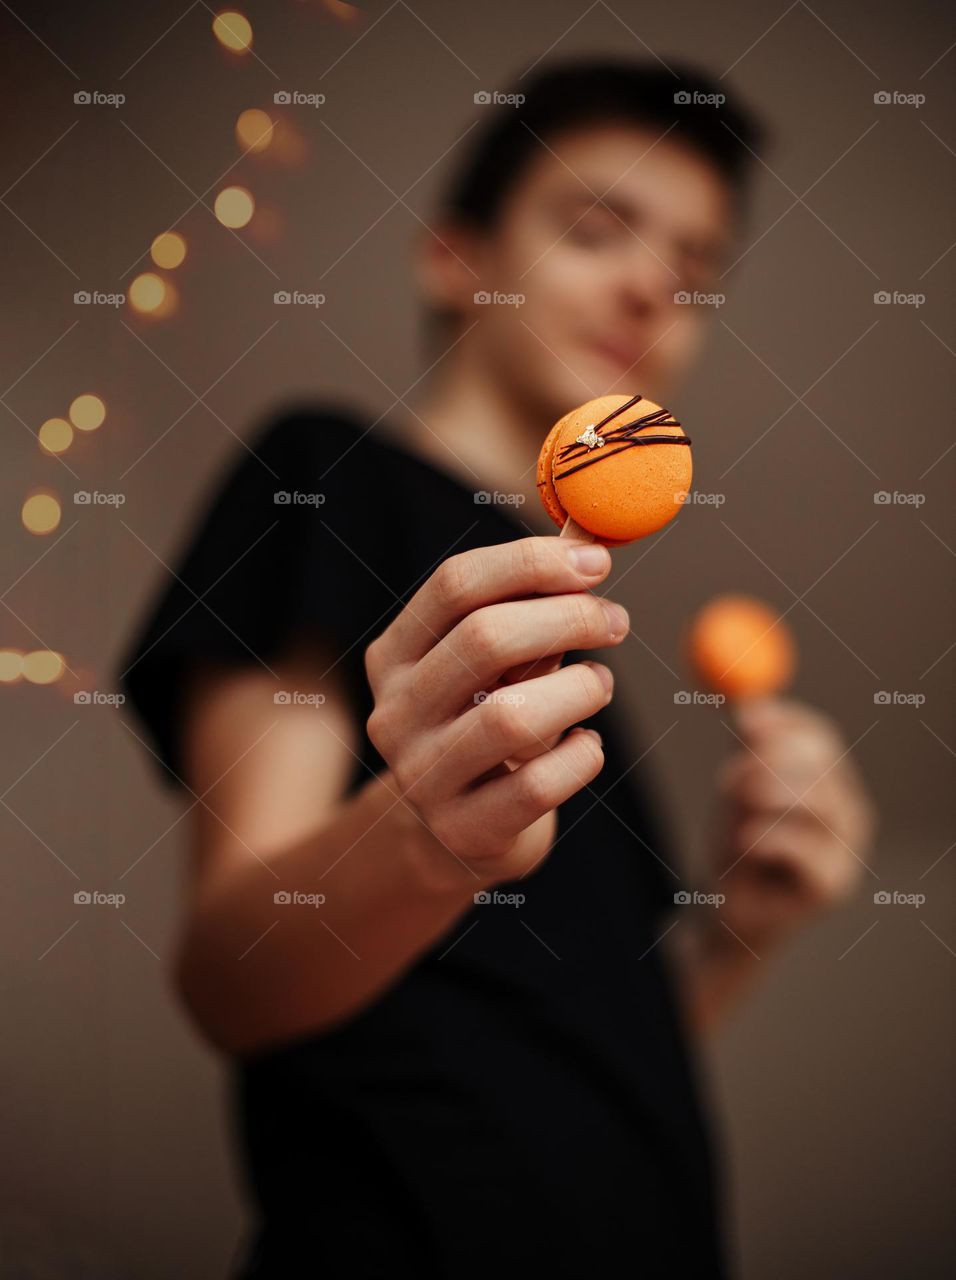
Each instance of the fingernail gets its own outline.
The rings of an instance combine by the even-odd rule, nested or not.
[[[580,544],[569,548],[568,554],[570,562],[577,571],[586,576],[597,576],[606,572],[610,564],[610,556],[606,548],[600,545],[592,544]]]
[[[606,692],[609,693],[613,690],[613,674],[606,665],[588,660],[586,664],[594,670],[601,680]]]
[[[629,629],[629,615],[623,607],[610,601],[602,601],[607,618],[610,631],[611,639],[618,639],[626,635]]]

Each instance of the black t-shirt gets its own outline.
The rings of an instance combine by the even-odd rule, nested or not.
[[[523,904],[477,903],[375,1004],[332,1032],[299,1039],[233,1063],[242,1151],[259,1226],[244,1276],[461,1279],[529,1273],[558,1280],[593,1276],[724,1275],[711,1144],[661,945],[680,880],[649,803],[633,732],[623,744],[608,708],[588,722],[602,733],[606,762],[600,776],[560,808],[557,843],[535,873],[498,891],[525,895]],[[290,412],[268,426],[230,474],[127,658],[126,690],[174,784],[182,772],[176,708],[184,676],[196,660],[213,657],[247,665],[268,664],[292,638],[317,631],[333,643],[354,701],[361,746],[350,791],[384,766],[363,730],[372,705],[364,671],[364,651],[441,561],[451,554],[528,535],[518,509],[487,501],[346,411],[324,409]]]

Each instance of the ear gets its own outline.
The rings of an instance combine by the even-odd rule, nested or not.
[[[434,224],[424,231],[417,244],[416,271],[420,289],[428,305],[436,310],[462,312],[473,306],[475,293],[481,290],[482,246],[479,233],[445,222]]]

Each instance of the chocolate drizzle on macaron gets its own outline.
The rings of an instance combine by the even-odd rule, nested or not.
[[[637,394],[596,424],[590,424],[582,436],[560,449],[554,461],[553,478],[555,482],[597,462],[616,455],[628,448],[652,444],[691,445],[691,439],[686,435],[639,434],[651,427],[680,427],[681,425],[667,409],[659,408],[628,423],[614,428],[598,436],[601,429],[626,412],[645,397]],[[584,460],[566,468],[564,464],[583,457]],[[600,446],[615,445],[619,447],[607,449]]]

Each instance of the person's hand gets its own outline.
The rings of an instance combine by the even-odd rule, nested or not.
[[[443,562],[390,625],[366,650],[366,670],[375,704],[366,729],[404,800],[415,808],[449,860],[462,862],[488,884],[516,878],[533,868],[548,853],[556,832],[555,808],[594,779],[604,764],[599,735],[585,729],[566,730],[598,712],[612,698],[613,678],[603,663],[581,662],[559,667],[564,652],[617,644],[629,633],[627,612],[588,591],[608,574],[611,561],[606,548],[554,537],[532,537],[456,555]],[[582,552],[586,562],[576,568],[575,559]]]
[[[838,727],[822,713],[792,700],[762,699],[739,708],[735,728],[742,742],[723,770],[721,788],[724,807],[713,887],[727,897],[717,917],[758,955],[817,914],[847,898],[861,882],[875,825],[873,808]]]

